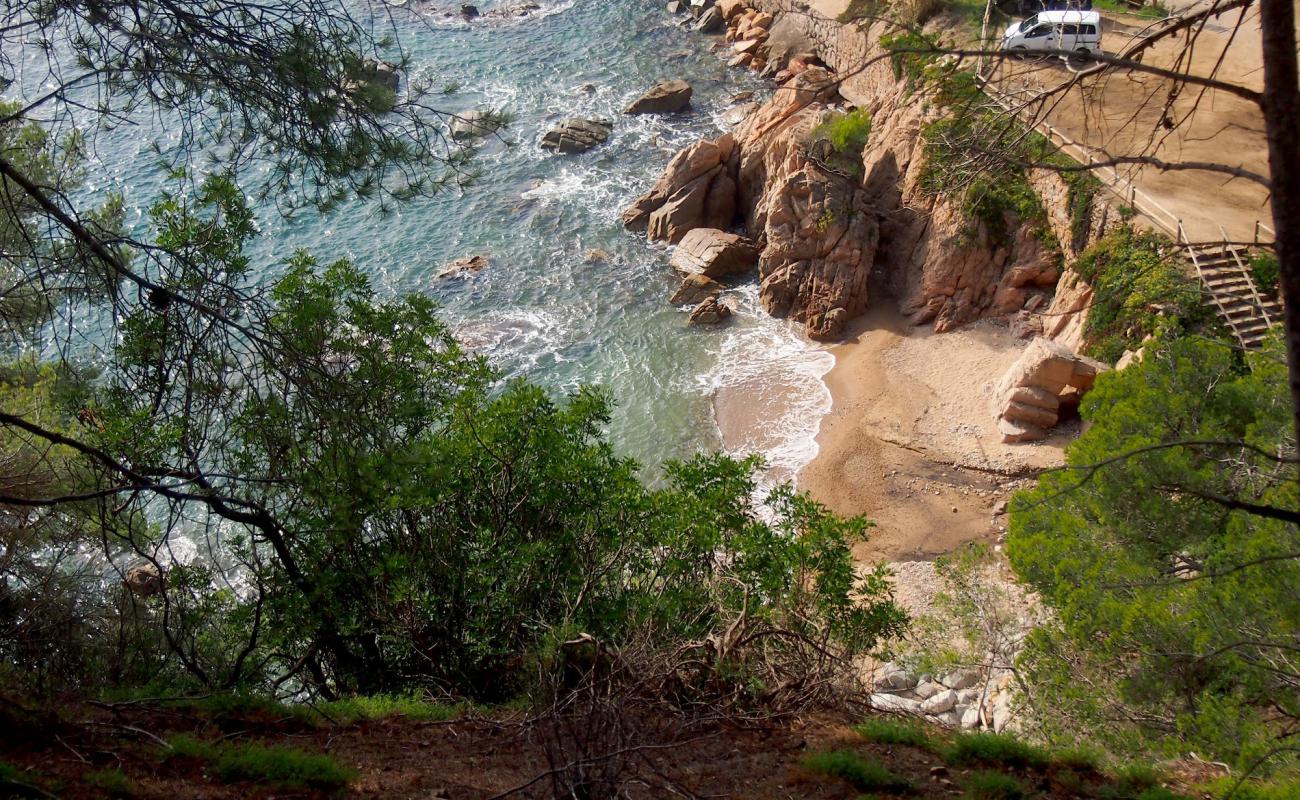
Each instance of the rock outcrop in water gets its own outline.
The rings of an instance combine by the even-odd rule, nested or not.
[[[749,271],[754,267],[758,256],[757,250],[749,239],[738,235],[711,228],[696,228],[691,230],[682,238],[669,263],[682,275],[702,274],[710,279]]]
[[[612,124],[606,121],[572,118],[544,134],[540,144],[541,148],[564,154],[568,154],[585,152],[605,142],[612,132]]]
[[[685,148],[674,157],[652,189],[623,213],[623,222],[630,230],[646,230],[650,240],[663,240],[676,243],[691,229],[701,227],[728,229],[734,221],[736,205],[736,175],[739,168],[739,160],[733,136],[725,135],[715,141],[705,140]]]
[[[671,80],[658,83],[625,109],[624,114],[650,114],[673,113],[684,110],[689,104],[693,91],[689,84],[681,80]]]

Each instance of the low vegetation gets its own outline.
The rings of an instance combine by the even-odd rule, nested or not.
[[[297,748],[253,743],[209,742],[187,735],[179,735],[170,740],[166,758],[190,759],[207,762],[220,779],[228,783],[247,782],[288,790],[298,789],[339,790],[356,778],[356,771],[341,765],[327,754],[308,752]]]
[[[1048,754],[1040,748],[1009,734],[988,732],[957,734],[943,752],[944,759],[951,764],[959,766],[977,764],[1043,769],[1051,762]]]
[[[828,118],[816,127],[809,136],[811,142],[825,141],[830,144],[832,152],[829,157],[829,166],[857,180],[861,180],[863,167],[862,152],[869,139],[871,128],[871,116],[865,109],[856,109],[848,112],[831,112]]]
[[[970,800],[1023,800],[1028,794],[1022,781],[1011,775],[997,771],[985,770],[972,773],[962,779],[961,784],[964,791],[964,797]]]
[[[937,745],[926,726],[917,720],[882,716],[869,718],[853,728],[863,738],[878,744],[893,744],[909,746],[932,751]]]
[[[1085,329],[1085,353],[1113,364],[1125,350],[1136,350],[1149,337],[1169,339],[1205,329],[1213,330],[1217,324],[1213,311],[1204,304],[1200,287],[1188,273],[1178,248],[1163,235],[1122,225],[1085,250],[1074,267],[1094,291]]]
[[[804,768],[812,772],[842,779],[860,791],[906,792],[913,788],[912,782],[896,774],[870,757],[847,750],[809,754],[802,762]]]

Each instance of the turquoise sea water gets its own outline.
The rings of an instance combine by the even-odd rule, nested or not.
[[[747,71],[727,69],[721,56],[708,50],[717,39],[681,29],[660,3],[641,0],[543,0],[542,8],[523,18],[464,21],[443,16],[448,7],[403,7],[397,17],[399,39],[412,58],[412,74],[461,87],[438,104],[450,112],[493,109],[514,115],[503,142],[489,142],[477,156],[478,185],[410,202],[383,216],[371,202],[353,201],[326,215],[304,214],[287,220],[268,207],[259,216],[258,268],[271,277],[294,248],[307,248],[326,261],[346,254],[372,275],[386,293],[424,292],[442,303],[444,319],[465,342],[487,354],[505,373],[525,375],[559,393],[586,383],[608,387],[619,404],[609,433],[618,449],[653,468],[663,460],[725,445],[731,451],[763,450],[784,478],[813,454],[812,435],[830,400],[820,379],[833,361],[790,326],[758,311],[753,283],[735,288],[742,314],[724,329],[689,329],[685,311],[666,302],[678,282],[668,264],[668,250],[621,228],[619,211],[651,185],[675,151],[703,136],[719,135],[731,96],[742,90],[766,91]],[[162,184],[148,142],[167,133],[156,128],[102,134],[95,143],[94,189],[119,188],[139,221]],[[569,116],[603,117],[616,123],[609,143],[586,154],[562,157],[538,149],[544,131]],[[683,77],[695,88],[691,111],[680,115],[628,117],[618,112],[655,81]],[[759,425],[747,420],[723,443],[714,416],[714,396],[720,389],[763,411]],[[491,266],[470,278],[437,281],[433,278],[448,261],[475,253],[490,257]]]

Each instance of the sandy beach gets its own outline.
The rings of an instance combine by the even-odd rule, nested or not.
[[[857,554],[864,560],[900,561],[932,558],[971,540],[995,540],[1005,520],[993,514],[994,506],[1036,470],[1063,462],[1063,446],[1077,433],[1077,424],[1066,424],[1048,441],[1036,444],[1003,445],[988,406],[992,386],[1028,343],[1012,336],[1004,326],[984,321],[950,333],[935,334],[927,327],[912,328],[893,308],[883,302],[858,321],[849,340],[833,349],[837,364],[825,378],[833,399],[831,412],[823,418],[818,436],[819,454],[797,477],[797,485],[840,514],[864,514],[878,525]]]

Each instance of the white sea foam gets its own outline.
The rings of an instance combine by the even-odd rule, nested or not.
[[[816,437],[823,417],[830,411],[832,398],[823,378],[835,364],[835,358],[825,347],[809,341],[793,324],[767,316],[757,305],[757,286],[749,285],[733,295],[741,301],[741,312],[748,324],[731,326],[724,335],[719,356],[713,368],[700,377],[704,386],[710,393],[729,390],[747,393],[750,409],[761,409],[754,424],[735,426],[724,445],[734,456],[759,451],[768,459],[768,477],[774,481],[790,480],[819,453]]]

